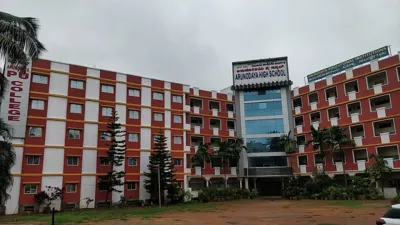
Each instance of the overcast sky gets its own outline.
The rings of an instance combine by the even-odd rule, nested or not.
[[[43,58],[59,61],[187,84],[207,90],[219,90],[232,84],[231,63],[237,61],[284,56],[288,56],[290,77],[295,86],[303,85],[305,76],[311,73],[364,53],[386,45],[391,45],[392,53],[400,52],[400,0],[357,1],[337,0],[326,1],[314,0],[301,1],[267,0],[140,0],[111,1],[101,0],[71,0],[65,1],[43,0],[0,0],[0,10],[19,16],[31,16],[39,19],[41,26],[39,38],[45,44],[48,51],[43,54]]]

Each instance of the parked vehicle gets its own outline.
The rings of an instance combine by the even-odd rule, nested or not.
[[[376,221],[376,225],[400,225],[400,204],[396,204],[391,206],[391,210],[390,208],[381,218]]]

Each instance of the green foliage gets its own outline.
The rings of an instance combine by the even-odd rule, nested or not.
[[[11,174],[11,168],[15,163],[16,157],[15,152],[10,141],[12,136],[13,131],[12,127],[5,123],[3,119],[0,117],[0,204],[8,200],[11,196],[7,192],[8,189],[12,187],[13,183],[13,178]]]
[[[305,191],[304,193],[305,197],[312,198],[316,198],[320,199],[325,197],[322,194],[323,190],[327,188],[333,184],[334,183],[332,179],[324,173],[314,173],[314,178],[308,181],[305,185]]]
[[[125,185],[122,179],[125,175],[125,171],[118,171],[113,168],[115,167],[122,166],[125,159],[126,145],[125,140],[122,138],[125,136],[125,132],[121,128],[121,124],[117,122],[119,118],[116,111],[113,108],[112,114],[108,120],[106,136],[110,138],[110,142],[111,143],[107,144],[108,148],[107,155],[109,156],[105,159],[110,163],[110,171],[105,175],[98,176],[99,180],[100,180],[98,184],[99,189],[106,190],[106,198],[105,202],[107,203],[109,198],[110,193],[115,192],[119,193],[122,191],[116,188],[116,187]]]
[[[213,202],[226,201],[240,199],[246,199],[253,198],[257,196],[258,196],[258,192],[256,190],[252,191],[245,189],[233,188],[229,188],[223,187],[225,188],[210,188],[204,189],[199,191],[198,199],[199,201],[204,203],[209,202]]]
[[[148,166],[149,172],[145,172],[144,174],[148,179],[145,180],[144,186],[147,191],[150,195],[151,201],[158,202],[159,197],[158,196],[159,191],[158,180],[158,170],[160,173],[160,180],[161,200],[164,204],[165,196],[164,192],[168,189],[169,184],[176,183],[175,176],[174,164],[172,162],[171,152],[167,149],[166,138],[161,130],[157,136],[156,136],[154,145],[155,147],[149,158],[149,162]]]
[[[304,188],[300,186],[299,177],[300,176],[293,176],[289,178],[284,185],[283,192],[283,196],[289,199],[290,199],[301,196],[304,192]]]
[[[169,185],[168,184],[167,191],[168,194],[167,197],[168,198],[170,199],[170,203],[173,204],[181,203],[184,201],[185,193],[183,189],[178,185],[173,183]]]
[[[290,154],[294,152],[294,150],[293,146],[297,143],[296,140],[292,139],[291,132],[290,130],[288,133],[289,134],[282,134],[279,141],[281,146],[283,146],[284,150],[285,150],[286,154]]]

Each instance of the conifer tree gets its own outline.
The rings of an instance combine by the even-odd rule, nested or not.
[[[109,156],[104,159],[110,164],[110,171],[105,175],[99,176],[100,181],[99,184],[99,188],[102,190],[106,190],[106,198],[105,203],[107,204],[110,193],[116,192],[120,193],[123,192],[116,188],[125,184],[122,179],[125,175],[124,171],[117,168],[122,166],[125,159],[126,144],[124,139],[125,133],[121,128],[121,124],[117,122],[119,118],[116,111],[114,109],[111,115],[108,120],[107,128],[107,132],[104,133],[105,137],[111,141],[107,144],[108,148],[107,155]]]
[[[151,154],[149,158],[148,172],[144,173],[147,178],[144,186],[147,191],[150,195],[150,199],[154,201],[158,202],[159,197],[158,176],[158,171],[160,171],[160,184],[161,198],[161,202],[164,203],[165,195],[165,189],[166,191],[169,185],[176,182],[175,178],[175,172],[170,151],[167,149],[166,138],[160,129],[160,133],[154,138],[154,150]]]

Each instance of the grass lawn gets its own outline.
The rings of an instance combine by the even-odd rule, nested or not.
[[[354,208],[362,208],[366,202],[362,200],[328,200],[327,203],[332,205],[336,205],[345,207]]]
[[[168,211],[175,212],[183,211],[190,212],[206,211],[212,209],[221,204],[213,203],[203,204],[189,203],[171,206],[167,206],[160,208],[156,207],[136,208],[130,208],[118,209],[120,208],[84,210],[68,212],[56,213],[55,218],[55,224],[68,223],[93,222],[99,221],[112,220],[118,219],[124,220],[130,217],[138,216],[144,219],[149,219],[156,215],[156,214]],[[6,216],[2,218],[0,216],[0,224],[7,222],[42,222],[46,223],[51,224],[51,214],[36,214],[34,215],[28,215]]]

